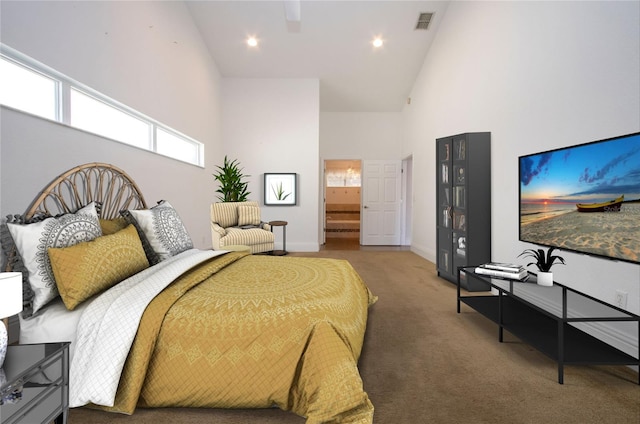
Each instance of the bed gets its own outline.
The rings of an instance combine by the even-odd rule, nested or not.
[[[7,217],[2,223],[2,245],[7,268],[23,272],[24,309],[20,316],[20,343],[71,341],[70,406],[88,406],[131,415],[137,407],[280,408],[307,418],[307,423],[372,423],[374,409],[364,389],[357,367],[366,329],[368,308],[377,300],[347,261],[333,259],[252,255],[248,253],[194,249],[189,236],[176,210],[165,200],[149,209],[136,183],[122,170],[109,164],[93,163],[79,166],[60,175],[40,193],[25,214]]]

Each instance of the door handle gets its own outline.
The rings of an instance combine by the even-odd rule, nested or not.
[[[367,209],[369,207],[365,205],[364,208],[365,209]]]

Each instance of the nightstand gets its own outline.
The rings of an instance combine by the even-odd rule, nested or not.
[[[51,343],[8,346],[7,352],[4,364],[0,371],[0,422],[7,424],[19,423],[30,424],[49,423],[66,424],[68,412],[69,366],[69,343]]]

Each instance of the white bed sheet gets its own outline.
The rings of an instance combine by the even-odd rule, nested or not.
[[[20,329],[20,336],[19,343],[24,344],[62,342],[71,342],[69,350],[71,360],[73,356],[75,345],[76,335],[78,323],[83,312],[93,299],[85,301],[72,311],[67,310],[61,298],[58,297],[34,316],[26,320],[19,313]]]

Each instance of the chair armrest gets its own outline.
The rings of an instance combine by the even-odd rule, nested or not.
[[[271,231],[271,225],[265,222],[261,222],[260,224],[260,228],[265,229],[263,230]]]
[[[216,250],[220,250],[220,238],[225,236],[227,233],[225,229],[217,224],[218,223],[211,222],[212,245],[213,249]]]
[[[220,236],[221,237],[225,236],[227,233],[226,229],[222,227],[216,223],[211,223],[211,230],[217,232]]]

